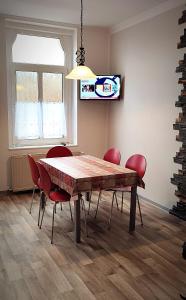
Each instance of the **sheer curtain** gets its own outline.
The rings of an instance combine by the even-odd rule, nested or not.
[[[40,105],[39,103],[31,102],[18,102],[17,100],[15,110],[15,136],[18,140],[21,139],[38,139],[40,136],[40,126],[39,122],[41,115]]]
[[[56,139],[66,137],[67,133],[65,113],[64,104],[62,101],[63,92],[62,91],[62,79],[63,75],[59,73],[42,73],[42,80],[39,85],[38,84],[38,72],[20,71],[16,71],[16,90],[17,100],[15,104],[15,134],[16,140],[47,139]],[[39,95],[41,95],[42,93],[43,99],[39,99]],[[39,92],[38,87],[41,86],[41,87]]]
[[[30,102],[16,102],[15,113],[15,135],[17,139],[28,139],[51,138],[58,138],[65,137],[67,133],[66,130],[66,121],[64,107],[64,103],[58,103],[52,102],[48,103]]]
[[[66,129],[66,120],[65,116],[64,103],[57,103],[54,102],[50,103],[44,103],[42,104],[43,122],[43,137],[46,138],[55,138],[66,137],[67,134]]]

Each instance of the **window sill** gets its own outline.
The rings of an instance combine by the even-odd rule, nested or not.
[[[10,147],[7,149],[11,151],[12,149],[13,151],[18,150],[33,149],[45,149],[50,148],[56,146],[60,146],[58,145],[40,145],[36,146],[23,146],[15,147],[17,146],[13,147]],[[67,144],[69,145],[65,145],[70,148],[79,146],[76,144]]]

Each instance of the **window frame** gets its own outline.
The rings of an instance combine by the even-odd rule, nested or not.
[[[66,143],[72,145],[77,145],[77,83],[70,80],[64,80],[65,76],[73,67],[75,51],[77,44],[77,28],[62,26],[64,25],[32,22],[28,22],[19,18],[20,19],[8,18],[4,20],[6,51],[7,91],[8,107],[9,149],[33,148],[41,148]],[[23,143],[16,143],[14,134],[15,114],[15,109],[16,81],[15,70],[19,71],[28,71],[30,70],[35,71],[35,66],[39,69],[45,72],[59,73],[63,73],[63,87],[65,106],[65,111],[67,131],[67,137],[63,139],[44,139],[43,141],[35,140],[23,140]],[[18,34],[28,35],[32,35],[50,38],[56,38],[60,40],[64,53],[64,66],[35,65],[34,64],[14,63],[12,60],[12,46]]]
[[[16,87],[16,72],[19,71],[31,72],[35,72],[38,74],[38,78],[44,73],[53,73],[62,74],[63,78],[63,82],[62,84],[63,88],[62,92],[62,101],[66,107],[68,104],[66,100],[68,98],[67,93],[67,89],[64,88],[65,87],[64,78],[67,74],[67,68],[63,66],[59,66],[31,64],[17,63],[12,63],[13,65],[13,74],[14,72],[13,80],[13,84],[15,88],[14,87],[13,98],[15,99],[17,98]],[[70,135],[68,125],[67,128],[67,135],[66,137],[56,138],[52,138],[48,139],[44,138],[34,139],[17,139],[13,133],[13,144],[19,147],[22,146],[35,146],[39,145],[40,146],[47,145],[64,143],[68,141]],[[41,86],[38,81],[38,94],[40,94],[42,89],[42,86]],[[13,113],[15,117],[15,104],[14,106],[14,111]],[[15,123],[15,118],[14,120],[14,125]]]

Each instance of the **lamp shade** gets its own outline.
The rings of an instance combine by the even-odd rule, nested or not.
[[[86,66],[78,65],[80,66],[77,66],[64,78],[69,79],[81,80],[86,79],[95,79],[96,77],[96,76],[91,70],[91,69]]]

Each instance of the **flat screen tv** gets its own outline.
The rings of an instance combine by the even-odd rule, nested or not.
[[[80,99],[83,100],[120,100],[121,86],[121,76],[119,75],[97,75],[96,79],[80,80]]]

